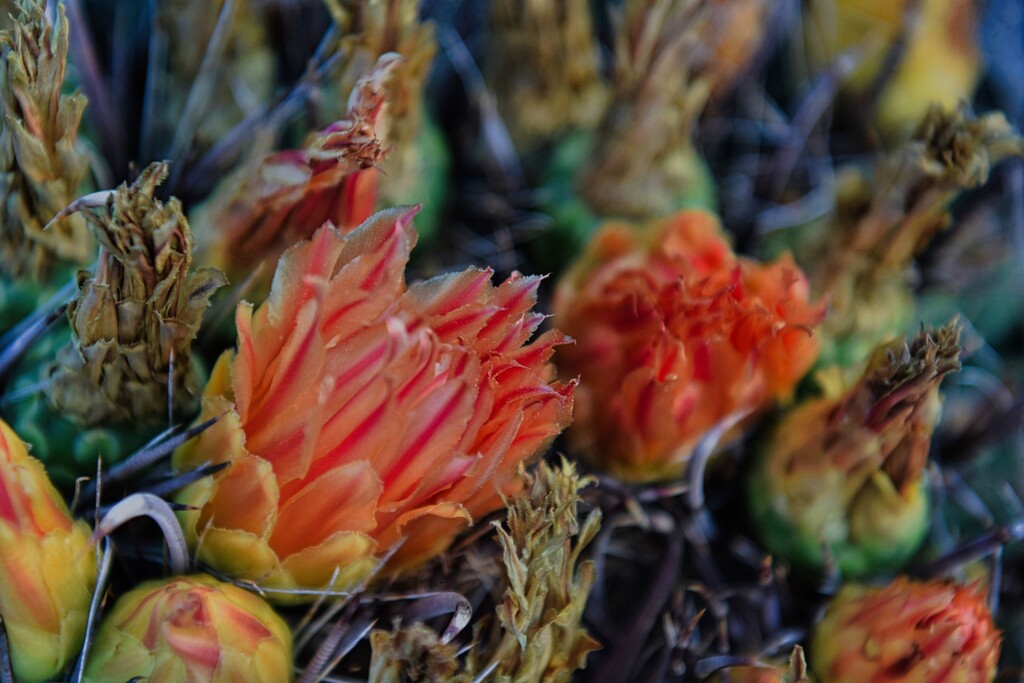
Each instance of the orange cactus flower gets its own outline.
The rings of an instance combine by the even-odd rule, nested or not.
[[[571,433],[578,447],[599,465],[628,481],[648,481],[673,478],[682,474],[694,445],[713,427],[728,417],[763,408],[774,400],[786,397],[817,357],[818,343],[810,332],[823,316],[823,307],[809,302],[807,279],[788,256],[768,266],[735,255],[712,214],[686,210],[643,230],[612,222],[600,230],[581,259],[559,285],[555,303],[558,324],[578,341],[559,352],[559,365],[567,374],[581,376],[575,424]]]
[[[900,578],[885,587],[846,586],[833,600],[814,634],[810,662],[817,676],[832,683],[860,683],[866,681],[877,683],[928,683],[939,681],[951,683],[989,683],[995,676],[1001,640],[980,590],[942,581],[919,582]]]
[[[52,680],[72,662],[83,642],[89,605],[98,572],[90,541],[90,529],[86,523],[72,521],[66,505],[48,478],[41,462],[29,456],[26,446],[4,422],[0,421],[0,615],[9,638],[14,672],[20,682]]]
[[[570,422],[575,383],[554,383],[554,368],[548,361],[564,336],[552,330],[527,343],[545,316],[532,311],[539,278],[515,276],[493,287],[489,270],[472,269],[430,280],[406,289],[403,274],[415,237],[409,208],[378,213],[348,236],[328,225],[281,257],[269,300],[255,311],[246,303],[237,309],[238,351],[220,357],[205,393],[203,417],[225,414],[219,422],[177,453],[178,467],[229,460],[230,468],[185,490],[180,500],[200,509],[184,515],[184,524],[202,559],[225,573],[255,581],[266,589],[345,589],[367,576],[382,554],[401,544],[387,566],[391,573],[444,550],[472,518],[503,507],[502,499],[520,488],[519,468]],[[280,592],[271,598],[292,599]]]
[[[131,680],[224,683],[243,681],[254,683],[285,683],[292,680],[292,640],[290,628],[263,599],[243,589],[204,575],[195,575],[147,582],[120,597],[101,623],[84,675],[85,683],[120,683]]]

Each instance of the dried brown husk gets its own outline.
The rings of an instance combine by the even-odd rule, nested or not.
[[[212,294],[227,282],[220,270],[209,268],[192,269],[192,235],[178,199],[165,203],[155,198],[156,187],[167,177],[167,163],[156,163],[147,168],[131,185],[122,184],[118,189],[85,197],[75,205],[101,246],[95,274],[85,270],[78,273],[78,290],[66,313],[72,329],[72,341],[59,352],[56,364],[50,370],[47,394],[55,409],[86,425],[129,422],[152,422],[168,414],[168,396],[172,394],[175,412],[194,409],[198,386],[189,350]]]
[[[370,637],[372,653],[368,678],[368,683],[427,683],[441,681],[456,683],[469,683],[471,677],[459,671],[461,667],[456,656],[456,646],[444,643],[434,630],[420,623],[408,626],[397,624],[392,632],[374,631]]]
[[[697,172],[691,138],[695,124],[710,95],[711,82],[700,73],[710,51],[703,37],[710,14],[707,0],[629,0],[616,26],[615,62],[611,103],[596,134],[594,150],[582,169],[577,188],[589,205],[602,215],[638,218],[666,214],[695,180]]]
[[[876,345],[899,334],[907,324],[913,303],[909,289],[913,260],[936,235],[951,224],[950,206],[964,191],[985,184],[993,167],[1004,159],[1024,155],[1024,142],[1000,112],[975,117],[964,105],[952,113],[935,106],[901,147],[879,159],[874,168],[847,167],[839,172],[835,213],[828,230],[821,230],[807,247],[798,247],[798,261],[807,265],[815,294],[829,297],[831,311],[822,328],[825,340],[834,340],[841,350],[837,357],[844,366],[865,357]]]

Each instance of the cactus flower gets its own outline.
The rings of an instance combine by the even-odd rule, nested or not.
[[[917,582],[901,577],[884,587],[845,586],[831,602],[822,621],[816,626],[810,652],[811,667],[819,678],[830,683],[934,683],[990,683],[995,676],[1001,641],[981,590],[943,581]]]
[[[806,568],[819,568],[830,554],[844,575],[859,576],[875,571],[898,568],[917,550],[929,526],[925,469],[931,436],[939,420],[940,402],[938,388],[943,376],[959,369],[959,330],[955,323],[937,330],[923,330],[908,343],[901,340],[878,348],[862,378],[842,396],[818,398],[799,405],[782,419],[751,477],[752,512],[764,543],[776,554]]]
[[[146,582],[120,597],[105,616],[98,630],[86,667],[84,679],[87,683],[121,683],[132,680],[145,680],[153,683],[179,681],[222,683],[241,681],[256,683],[283,683],[292,680],[292,639],[289,627],[263,599],[243,589],[205,575],[194,575]]]
[[[970,100],[982,73],[981,52],[979,48],[979,13],[977,0],[815,0],[807,4],[807,40],[811,61],[823,67],[848,50],[858,50],[859,64],[845,84],[850,95],[859,96],[871,92],[880,76],[892,69],[872,116],[884,133],[896,133],[913,127],[935,103],[950,112],[961,102]],[[886,63],[895,44],[903,40],[897,63]]]
[[[627,480],[648,482],[680,476],[695,445],[708,430],[731,416],[764,408],[775,400],[785,398],[816,359],[817,343],[811,332],[822,316],[823,307],[809,303],[807,280],[788,257],[767,266],[734,254],[712,214],[690,210],[653,224],[643,231],[624,224],[610,223],[600,230],[575,267],[560,282],[554,303],[559,323],[578,343],[559,352],[559,366],[567,375],[581,375],[576,418],[571,434],[580,450],[602,467]]]
[[[86,523],[73,521],[63,500],[48,479],[43,464],[29,456],[26,446],[4,422],[0,421],[0,611],[10,644],[14,673],[19,681],[51,681],[74,660],[83,642],[88,611],[97,572],[95,557],[90,541],[90,529]]]
[[[186,489],[179,500],[198,509],[183,515],[183,526],[197,548],[199,559],[230,575],[254,581],[265,589],[346,589],[368,575],[384,551],[395,550],[388,569],[394,572],[442,551],[472,519],[503,507],[502,499],[520,488],[519,466],[544,447],[570,420],[575,383],[552,383],[554,369],[548,361],[563,335],[552,330],[527,343],[545,316],[531,310],[540,278],[515,275],[494,287],[489,270],[470,269],[405,288],[404,268],[415,239],[411,209],[380,212],[347,237],[330,225],[285,253],[279,263],[269,300],[256,310],[244,303],[237,311],[238,351],[220,357],[205,392],[203,417],[224,414],[220,421],[176,453],[178,467],[230,460],[229,468]]]

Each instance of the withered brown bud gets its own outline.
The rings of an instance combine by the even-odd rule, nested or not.
[[[101,245],[95,273],[81,271],[78,276],[78,291],[68,310],[73,340],[61,351],[51,372],[48,395],[55,408],[87,425],[133,421],[152,421],[168,414],[168,393],[173,394],[175,410],[189,409],[196,399],[197,385],[189,350],[212,294],[227,281],[219,270],[208,268],[192,269],[192,236],[180,203],[175,198],[164,204],[153,195],[167,173],[166,162],[149,166],[131,185],[123,184],[117,190],[89,195],[68,209],[80,213]]]

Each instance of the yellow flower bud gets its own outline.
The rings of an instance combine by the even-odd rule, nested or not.
[[[261,598],[236,586],[202,575],[147,582],[122,596],[102,621],[86,667],[85,680],[89,683],[121,683],[138,678],[153,683],[188,681],[210,683],[245,681],[249,683],[282,683],[292,679],[292,639],[288,626]]]
[[[72,521],[66,505],[48,478],[42,463],[30,457],[24,444],[4,422],[0,421],[0,610],[10,643],[14,671],[19,681],[40,681],[53,679],[72,662],[82,645],[89,606],[97,572],[88,524]]]

